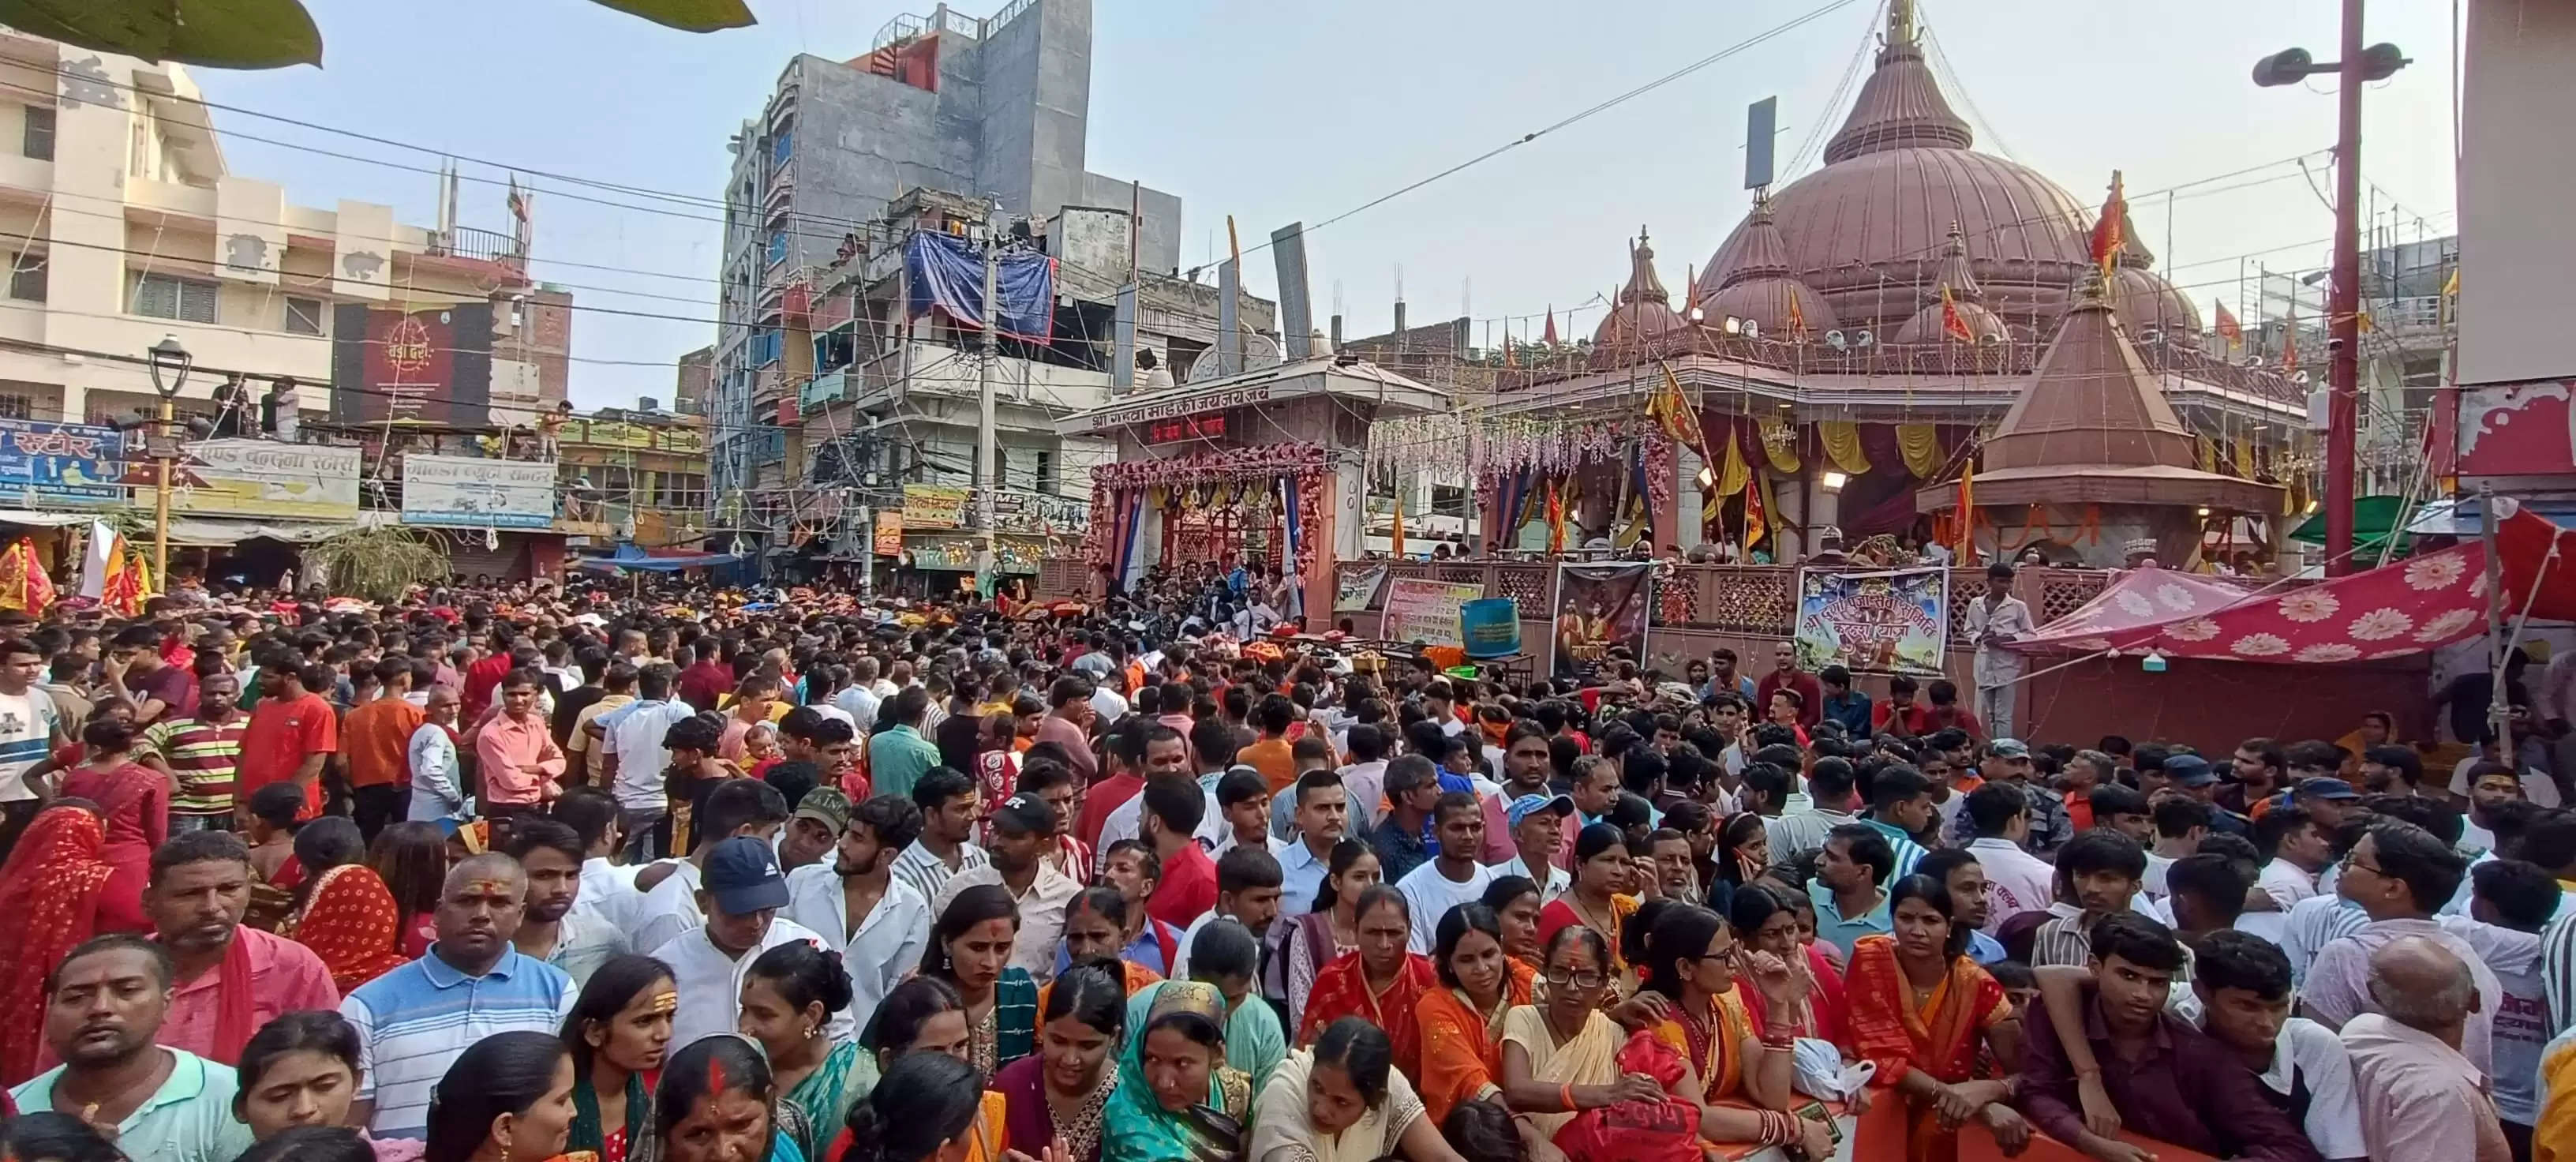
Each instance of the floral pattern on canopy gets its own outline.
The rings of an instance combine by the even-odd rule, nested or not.
[[[1294,521],[1289,530],[1296,548],[1294,575],[1308,576],[1318,548],[1309,532],[1323,502],[1323,482],[1331,464],[1326,450],[1316,443],[1294,442],[1203,452],[1161,459],[1112,463],[1093,470],[1092,521],[1085,535],[1085,559],[1095,570],[1122,560],[1151,493],[1165,500],[1187,490],[1221,490],[1239,497],[1246,486],[1267,487],[1282,478],[1294,486]]]
[[[2158,569],[2127,570],[2088,603],[2007,646],[2023,652],[2140,653],[2151,650],[2176,657],[2282,663],[2330,663],[2386,659],[2425,652],[2484,631],[2487,589],[2484,546],[2467,543],[2302,588],[2249,590],[2204,577]],[[2518,606],[2516,593],[2506,594],[2508,617]]]

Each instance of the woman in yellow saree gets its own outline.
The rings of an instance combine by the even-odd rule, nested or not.
[[[1948,1162],[1958,1156],[1957,1129],[1972,1118],[1987,1127],[2010,1153],[2028,1138],[2028,1125],[2007,1104],[2010,1072],[2019,1064],[2020,1024],[2002,987],[1966,954],[1969,926],[1954,922],[1953,903],[1943,884],[1926,876],[1909,876],[1893,885],[1890,894],[1893,934],[1865,936],[1856,941],[1846,982],[1852,1055],[1876,1064],[1872,1086],[1887,1087],[1909,1104],[1906,1157],[1911,1162]],[[1976,1077],[1980,1044],[1991,1048],[2002,1073],[1991,1078]]]
[[[1715,1143],[1801,1144],[1810,1158],[1830,1157],[1833,1141],[1824,1124],[1794,1117],[1794,1031],[1785,1018],[1802,1007],[1807,981],[1772,954],[1741,950],[1727,921],[1708,908],[1673,905],[1656,913],[1646,939],[1641,990],[1665,998],[1665,1017],[1655,1029],[1657,1037],[1681,1055],[1686,1066],[1682,1095],[1704,1105],[1700,1136]],[[1757,1034],[1745,1004],[1736,966],[1740,958],[1775,1019]]]
[[[1500,1053],[1500,1083],[1505,1104],[1519,1116],[1514,1120],[1542,1140],[1550,1140],[1579,1112],[1627,1101],[1660,1101],[1667,1095],[1662,1085],[1644,1073],[1622,1074],[1614,1060],[1626,1034],[1601,1008],[1613,980],[1608,946],[1598,931],[1581,924],[1567,924],[1545,941],[1541,978],[1547,981],[1545,1002],[1512,1008],[1505,1014]]]

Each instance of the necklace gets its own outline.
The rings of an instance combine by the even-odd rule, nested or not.
[[[1615,910],[1597,913],[1577,895],[1569,894],[1569,903],[1581,921],[1606,938],[1614,935],[1615,921]]]

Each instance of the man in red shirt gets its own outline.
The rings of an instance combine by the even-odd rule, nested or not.
[[[1811,731],[1821,718],[1824,696],[1821,684],[1815,676],[1800,669],[1797,662],[1795,646],[1792,642],[1782,641],[1774,645],[1775,670],[1764,676],[1758,685],[1754,711],[1757,716],[1767,716],[1771,707],[1773,692],[1782,689],[1794,690],[1799,696],[1798,725]]]
[[[1086,849],[1099,851],[1101,833],[1110,815],[1144,788],[1143,772],[1146,759],[1145,723],[1131,721],[1112,731],[1108,737],[1109,775],[1089,784],[1084,792],[1080,816],[1076,828],[1076,837]],[[1045,741],[1045,727],[1042,723],[1040,738]]]
[[[246,804],[253,792],[271,783],[292,780],[305,789],[308,818],[319,813],[324,799],[319,777],[325,760],[338,749],[339,722],[334,708],[311,688],[330,686],[336,679],[335,671],[325,663],[309,663],[302,666],[264,666],[258,674],[265,696],[254,708],[242,739],[236,782],[236,804]]]
[[[716,656],[717,645],[711,641],[696,647],[705,651],[703,655],[681,669],[676,688],[679,698],[703,713],[713,711],[724,695],[733,691],[735,684],[734,670]]]
[[[1145,906],[1148,916],[1181,929],[1213,909],[1218,894],[1214,864],[1194,835],[1204,813],[1206,795],[1193,778],[1164,776],[1144,786],[1140,825],[1144,839],[1153,845],[1161,865],[1161,876]]]
[[[503,678],[513,669],[513,639],[507,631],[494,631],[487,647],[492,651],[466,669],[461,697],[460,722],[477,723],[491,706],[494,694]]]
[[[1919,686],[1913,678],[1901,674],[1890,677],[1887,697],[1872,707],[1872,732],[1874,736],[1917,737],[1930,732],[1925,719],[1926,707],[1914,701]]]

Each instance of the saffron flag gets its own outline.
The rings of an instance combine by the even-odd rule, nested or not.
[[[1767,534],[1767,528],[1760,486],[1760,473],[1756,471],[1748,476],[1744,494],[1744,521],[1745,531],[1743,545],[1747,553]]]
[[[1550,347],[1559,345],[1559,336],[1551,304],[1547,310],[1545,329],[1542,341]]]
[[[39,617],[56,599],[56,591],[39,558],[31,538],[23,536],[0,552],[0,610],[13,610]]]
[[[1552,480],[1548,483],[1546,503],[1546,517],[1549,529],[1548,550],[1549,554],[1560,554],[1564,552],[1565,532],[1565,510],[1564,497],[1558,480]]]
[[[2217,334],[2226,341],[2228,350],[2233,351],[2242,348],[2242,330],[2239,322],[2221,301],[2215,304],[2215,329]]]
[[[2110,275],[2112,268],[2125,245],[2124,229],[2127,213],[2121,172],[2115,169],[2108,197],[2094,226],[2091,238],[2091,256],[2106,278]]]
[[[1943,331],[1946,337],[1954,338],[1962,342],[1973,343],[1975,336],[1958,310],[1950,288],[1945,282],[1940,289],[1943,312]]]
[[[1648,401],[1648,413],[1663,433],[1676,444],[1704,454],[1703,434],[1676,375],[1668,364],[1658,360],[1663,379]]]
[[[1960,481],[1957,510],[1959,543],[1954,562],[1963,566],[1973,564],[1975,560],[1973,527],[1974,521],[1974,500],[1973,487],[1974,451],[1965,453]]]
[[[1783,293],[1786,300],[1786,324],[1793,341],[1803,342],[1807,334],[1806,321],[1797,295],[1792,291],[1784,289]]]
[[[1403,499],[1400,487],[1393,500],[1392,509],[1391,555],[1399,558],[1406,555],[1405,544]]]

